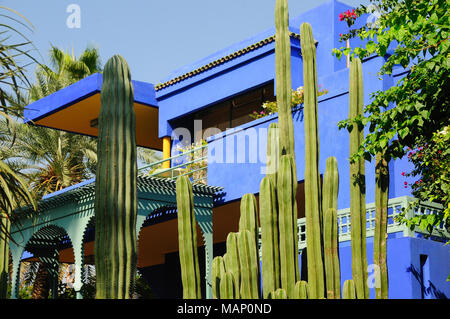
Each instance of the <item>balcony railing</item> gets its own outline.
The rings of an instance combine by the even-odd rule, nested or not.
[[[409,204],[415,200],[413,197],[404,196],[388,200],[388,219],[387,234],[398,233],[403,233],[402,237],[415,237],[415,234],[430,235],[428,232],[416,227],[413,231],[405,225],[395,221],[395,217],[401,213],[403,208],[406,210],[405,218],[410,218],[416,215],[428,214],[443,210],[443,206],[436,203],[421,203],[413,208],[409,208]],[[338,211],[338,234],[339,242],[351,241],[351,224],[350,209],[346,208]],[[366,237],[373,237],[375,226],[375,203],[366,204]],[[299,218],[297,222],[299,240],[298,244],[300,250],[306,247],[306,218]],[[430,237],[436,239],[450,239],[450,234],[443,224],[433,230]],[[261,246],[261,237],[259,243]]]
[[[177,154],[169,158],[165,159],[143,166],[139,168],[139,174],[163,178],[175,179],[179,176],[187,176],[191,179],[192,183],[197,183],[206,184],[207,180],[207,145],[200,145],[202,146],[192,147],[187,150],[182,150]],[[163,168],[164,163],[169,163],[170,168]]]

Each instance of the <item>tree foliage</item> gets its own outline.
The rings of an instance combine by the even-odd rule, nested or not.
[[[368,160],[386,147],[386,158],[400,158],[409,153],[408,160],[414,165],[413,171],[402,173],[406,176],[411,176],[417,179],[411,186],[413,194],[420,200],[431,200],[444,204],[447,209],[441,214],[414,218],[407,222],[411,225],[418,225],[429,230],[443,222],[448,226],[449,179],[448,127],[450,123],[450,57],[449,46],[450,24],[450,0],[371,0],[369,6],[362,5],[354,10],[354,14],[341,15],[341,20],[345,20],[350,28],[354,24],[359,26],[349,30],[347,34],[341,35],[341,41],[356,38],[362,40],[359,46],[352,48],[343,47],[332,50],[339,59],[342,55],[358,56],[362,59],[376,55],[384,57],[385,61],[379,72],[380,77],[388,77],[404,73],[403,77],[389,89],[374,92],[371,96],[371,102],[365,108],[365,115],[339,122],[339,127],[349,129],[354,125],[367,126],[368,132],[357,153],[351,157],[351,161],[363,156]],[[357,20],[367,18],[367,14],[376,14],[380,17],[374,22],[362,24]]]
[[[435,132],[439,131],[449,124],[450,112],[449,78],[450,60],[449,52],[450,16],[450,3],[446,0],[415,1],[411,0],[394,1],[390,0],[371,0],[381,10],[381,15],[375,24],[370,27],[366,24],[359,28],[350,31],[342,39],[358,37],[364,41],[360,47],[334,49],[333,51],[338,58],[343,54],[356,55],[363,59],[372,55],[378,55],[386,59],[379,73],[380,76],[388,76],[401,67],[405,69],[406,75],[395,85],[384,91],[373,92],[371,103],[365,107],[365,116],[347,120],[340,122],[340,126],[348,128],[353,124],[368,126],[369,131],[356,156],[365,156],[369,158],[388,146],[388,154],[394,158],[406,155],[407,147],[414,148],[420,140],[429,140]],[[361,6],[355,10],[358,17],[370,12],[369,7]]]

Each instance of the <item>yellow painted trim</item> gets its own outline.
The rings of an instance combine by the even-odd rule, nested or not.
[[[163,159],[167,159],[171,157],[171,137],[169,136],[165,136],[167,137],[163,137]],[[170,168],[170,161],[165,161],[167,162],[163,162],[163,168]]]

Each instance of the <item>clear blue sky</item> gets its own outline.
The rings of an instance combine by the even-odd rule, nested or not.
[[[103,64],[114,54],[121,54],[129,63],[133,79],[150,82],[156,84],[165,78],[174,70],[267,29],[274,25],[274,12],[275,0],[136,0],[0,0],[0,4],[16,10],[25,16],[34,25],[34,32],[25,32],[43,57],[43,62],[49,64],[47,53],[52,44],[62,49],[72,51],[78,56],[89,44],[99,49]],[[289,0],[289,9],[291,18],[329,0]],[[77,4],[80,8],[81,28],[69,28],[65,23],[70,14],[65,11],[70,4]],[[340,0],[354,6],[367,1],[355,0]]]

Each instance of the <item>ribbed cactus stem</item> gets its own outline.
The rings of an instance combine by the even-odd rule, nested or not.
[[[367,266],[366,243],[366,216],[365,193],[365,162],[364,158],[359,158],[354,163],[350,163],[350,201],[351,223],[352,270],[353,278],[358,299],[365,299],[369,297],[369,289],[367,283]],[[364,103],[363,98],[363,87],[362,68],[360,59],[355,57],[351,62],[350,66],[349,103],[349,118],[353,119],[358,116],[362,116]],[[356,153],[364,138],[363,128],[354,124],[350,132],[350,141],[349,146],[350,156]]]
[[[9,241],[10,225],[10,221],[8,215],[4,213],[0,213],[0,299],[7,299],[8,281],[8,276],[9,254]]]
[[[280,239],[279,243],[280,251],[280,262],[281,288],[285,289],[289,298],[293,297],[295,284],[299,279],[298,245],[297,218],[297,211],[296,196],[297,182],[295,161],[291,155],[283,155],[280,160],[280,166],[278,175],[277,192],[279,208],[279,233]]]
[[[291,77],[291,50],[289,25],[288,0],[277,0],[275,7],[275,26],[276,30],[275,41],[276,95],[278,109],[279,127],[279,146],[280,154],[289,154],[295,157],[293,120],[292,122],[291,99],[292,90]]]
[[[338,233],[337,210],[337,203],[339,183],[339,179],[337,161],[335,157],[328,157],[326,163],[326,167],[323,182],[322,192],[323,196],[322,207],[324,212],[323,227],[324,260],[326,280],[327,298],[330,299],[339,299],[341,294],[340,289],[340,268],[338,250]]]
[[[328,208],[325,213],[324,218],[324,261],[326,278],[327,296],[328,299],[340,299],[340,269],[338,253],[337,217],[337,213],[336,209],[332,208]]]
[[[230,232],[227,237],[226,246],[227,253],[225,254],[224,259],[226,271],[231,273],[233,275],[235,294],[235,298],[238,299],[240,298],[240,286],[241,276],[238,245],[237,239],[238,237],[238,233]]]
[[[342,296],[343,294],[343,299],[356,299],[356,292],[355,285],[353,280],[346,280],[344,283]]]
[[[257,201],[255,195],[251,194],[244,194],[241,200],[240,210],[239,231],[246,230],[250,231],[252,233],[257,253],[257,258],[258,262],[256,263],[257,267],[257,277],[260,278],[260,268],[258,248],[259,238],[259,224],[257,208]],[[257,282],[259,292],[261,284],[259,279]]]
[[[257,246],[254,240],[254,235],[248,230],[241,230],[238,234],[238,243],[240,267],[241,279],[240,291],[240,295],[242,299],[259,299],[259,284],[260,278],[258,274],[259,261],[258,260]]]
[[[288,297],[287,293],[285,289],[280,288],[276,290],[271,292],[268,299],[288,299]]]
[[[321,233],[322,205],[319,168],[318,169],[319,157],[318,120],[317,112],[318,107],[317,92],[316,50],[311,27],[308,23],[303,23],[300,28],[301,44],[301,48],[303,59],[304,97],[304,116],[305,138],[305,206],[308,278],[311,294],[311,299],[320,298],[324,296],[324,270],[322,258],[322,237]]]
[[[234,277],[232,273],[228,272],[224,272],[221,276],[220,281],[220,299],[235,299],[235,298]]]
[[[295,291],[294,298],[297,299],[309,299],[310,294],[309,287],[308,283],[305,281],[298,281],[295,286]]]
[[[137,175],[135,121],[133,90],[129,68],[126,62],[121,56],[116,55],[107,61],[104,69],[101,93],[101,105],[99,117],[99,129],[97,149],[98,159],[95,190],[95,239],[95,247],[96,283],[97,289],[96,298],[129,298],[134,283],[136,267],[136,236],[137,190],[136,181]]]
[[[276,187],[277,179],[277,174],[279,166],[279,159],[280,155],[279,146],[279,138],[278,123],[271,123],[269,126],[267,144],[267,167],[266,174],[272,181],[274,187]]]
[[[274,186],[270,177],[266,176],[263,179],[260,186],[260,193],[259,197],[261,225],[261,253],[262,265],[263,287],[263,297],[268,298],[269,293],[280,288],[280,262],[278,216],[276,196],[276,192]]]
[[[375,276],[376,280],[378,277],[380,281],[375,283],[375,294],[377,299],[388,299],[388,280],[387,257],[387,239],[388,201],[389,179],[389,171],[388,162],[381,152],[376,155],[376,174],[375,197],[375,219],[374,242],[374,264],[378,266],[374,271],[379,271],[379,276]]]
[[[178,219],[178,221],[179,254],[182,278],[183,292],[183,299],[201,299],[200,276],[197,247],[197,235],[196,222],[194,210],[193,196],[191,182],[187,176],[181,176],[177,178],[176,185],[176,192]]]
[[[212,264],[211,272],[212,290],[212,294],[214,299],[218,299],[221,298],[220,295],[220,283],[222,275],[225,273],[225,266],[223,258],[224,257],[218,256],[213,259]]]
[[[239,230],[249,230],[253,235],[256,243],[258,243],[259,237],[259,225],[257,207],[257,201],[255,195],[251,194],[244,194],[241,200],[239,226]]]

